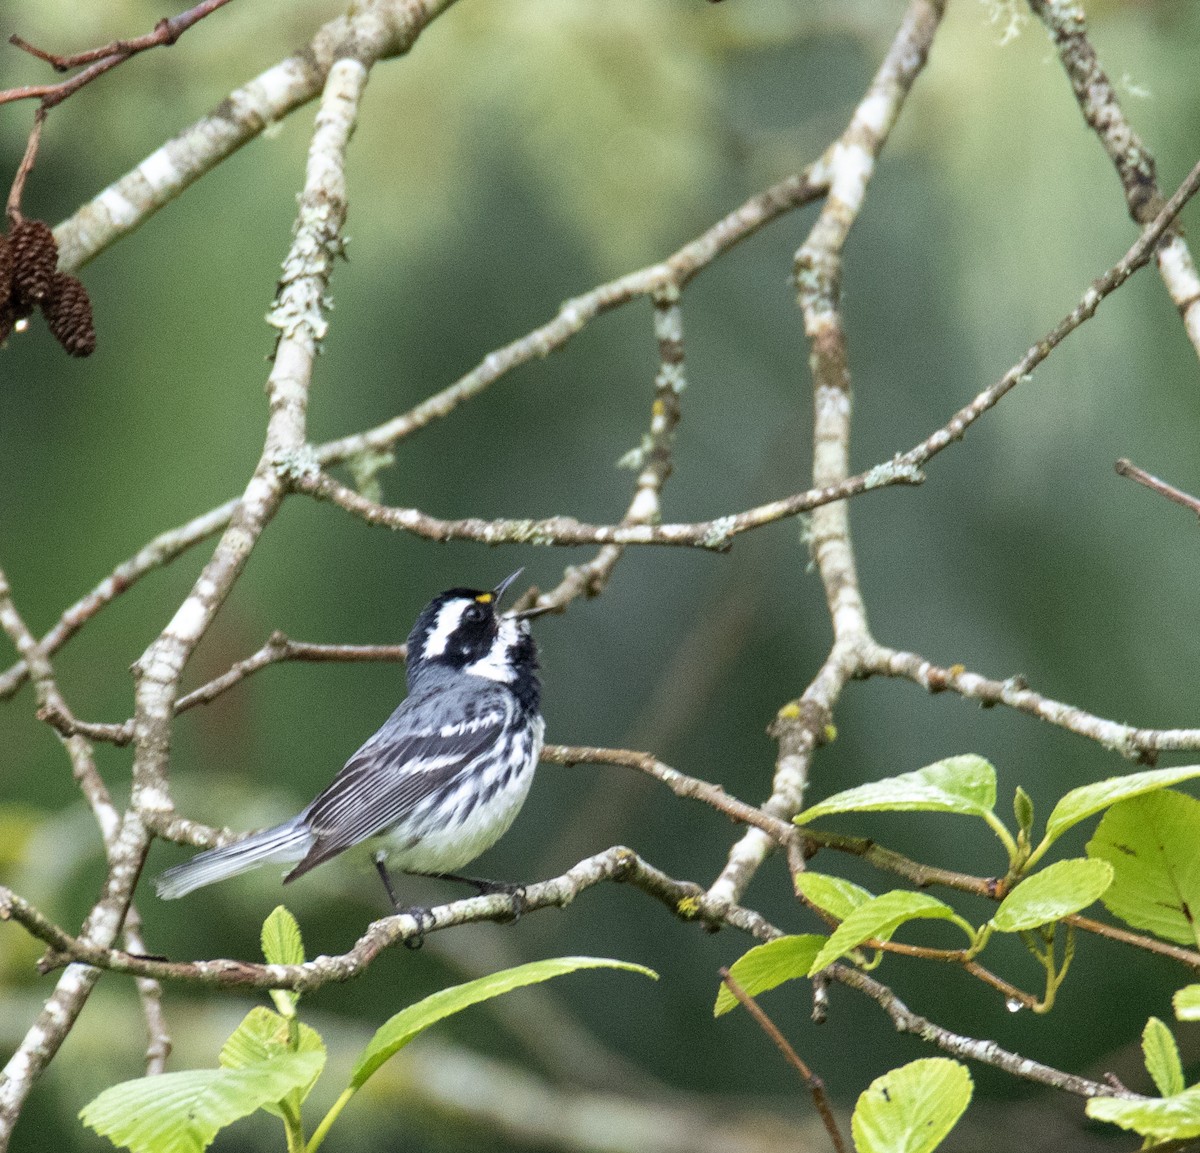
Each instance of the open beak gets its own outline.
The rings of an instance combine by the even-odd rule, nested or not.
[[[523,573],[524,569],[523,567],[517,570],[499,583],[493,590],[493,595],[495,599],[495,603],[498,605],[504,593],[517,579]]]
[[[547,612],[551,611],[551,606],[535,607],[517,612],[509,612],[503,615],[511,619],[523,620],[542,615]],[[517,578],[524,572],[522,567],[499,583],[492,592],[498,605],[502,595]]]

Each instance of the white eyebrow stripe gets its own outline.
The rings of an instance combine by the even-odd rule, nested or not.
[[[462,600],[454,600],[442,605],[433,628],[430,632],[423,648],[423,656],[432,658],[444,655],[449,639],[460,623],[466,602]]]

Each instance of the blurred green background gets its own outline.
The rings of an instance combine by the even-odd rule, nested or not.
[[[429,29],[410,56],[375,69],[350,157],[349,261],[335,271],[330,335],[313,384],[310,430],[315,441],[372,426],[446,385],[495,348],[550,318],[562,299],[666,255],[756,190],[815,158],[844,126],[896,28],[901,3],[669,0],[464,0]],[[1022,672],[1040,692],[1140,726],[1196,725],[1200,539],[1188,514],[1112,473],[1119,455],[1199,492],[1200,372],[1169,298],[1151,270],[1138,275],[993,413],[931,465],[924,487],[880,492],[854,504],[851,517],[871,623],[881,641],[1000,678]],[[248,146],[82,273],[95,304],[99,351],[82,364],[65,359],[38,322],[0,353],[0,560],[36,632],[153,535],[239,493],[260,452],[270,331],[263,322],[290,234],[313,108]],[[1007,44],[989,6],[958,0],[886,151],[846,254],[845,305],[856,396],[854,467],[865,468],[922,439],[1049,329],[1135,237],[1112,167],[1083,123],[1044,31],[1030,22]],[[765,1039],[741,1013],[712,1021],[717,970],[749,942],[677,923],[637,892],[609,886],[511,927],[460,930],[381,958],[365,978],[307,1001],[343,1058],[387,1015],[440,984],[520,960],[583,951],[655,966],[657,985],[614,973],[571,977],[509,1014],[480,1009],[411,1049],[388,1086],[342,1118],[342,1149],[555,1148],[468,1107],[448,1111],[420,1079],[467,1044],[562,1091],[635,1085],[698,1109],[750,1108],[809,1128],[812,1107]],[[767,796],[774,750],[764,726],[816,671],[831,636],[820,587],[792,521],[743,538],[725,557],[673,549],[629,553],[604,596],[540,623],[549,740],[643,748],[752,802]],[[382,478],[386,500],[443,515],[620,517],[633,479],[614,466],[646,427],[656,361],[648,305],[638,301],[406,443]],[[811,460],[807,354],[789,280],[791,257],[814,217],[811,209],[781,220],[703,274],[683,297],[689,387],[663,512],[672,521],[720,515],[805,487]],[[276,628],[314,642],[397,642],[429,595],[451,584],[490,585],[519,565],[543,588],[588,553],[425,543],[295,498],[273,524],[186,676],[192,688],[250,653]],[[184,812],[247,829],[294,813],[396,705],[404,673],[382,665],[291,665],[272,668],[177,724],[172,776]],[[335,2],[238,0],[182,39],[101,79],[50,117],[24,210],[57,222],[341,10]],[[812,797],[969,750],[994,760],[1004,796],[1023,783],[1044,815],[1062,790],[1128,768],[1116,755],[1028,719],[884,681],[851,684],[836,717],[839,739],[816,757]],[[1129,950],[1087,939],[1052,1017],[1015,1016],[967,975],[889,957],[880,975],[922,1014],[1080,1073],[1114,1069],[1140,1090],[1135,1044],[1148,1013],[1170,1018],[1169,995],[1188,975]],[[479,864],[487,875],[532,881],[620,841],[674,875],[709,882],[738,831],[714,814],[618,768],[545,766],[513,832]],[[29,688],[0,710],[0,877],[70,927],[89,909],[102,873],[100,843],[52,732],[34,720]],[[174,957],[257,956],[258,925],[284,895],[314,952],[342,952],[384,907],[376,880],[340,861],[284,892],[270,869],[168,905],[141,895],[148,947]],[[1197,5],[1147,1],[1088,5],[1095,43],[1170,192],[1200,153]],[[104,1148],[73,1116],[100,1087],[139,1073],[144,1038],[129,982],[107,978],[17,1128],[15,1150]],[[149,578],[95,619],[55,660],[63,692],[80,717],[119,721],[131,712],[130,664],[163,626],[211,551],[207,544]],[[893,1034],[878,1009],[835,987],[829,1024],[813,1026],[799,985],[765,999],[776,1020],[844,1105],[881,1071],[926,1051]],[[988,1148],[1009,1125],[1023,1150],[1115,1148],[1078,1107],[976,1068],[977,1102],[948,1148]],[[143,32],[164,12],[144,0],[9,2],[0,31],[65,51]],[[989,875],[1004,868],[996,843],[954,817],[845,822],[931,862]],[[209,1064],[246,1002],[170,987],[166,1003],[180,1068]],[[13,926],[0,933],[0,1047],[15,1047],[52,984],[32,970],[38,950]],[[809,930],[777,860],[763,869],[747,899],[783,928]],[[16,169],[32,108],[0,109],[3,168]],[[231,1129],[217,1149],[278,1149],[275,1121]],[[42,64],[6,48],[4,86],[47,80]],[[116,794],[127,792],[129,752],[101,746],[98,763]],[[1036,989],[1035,964],[1017,948],[997,962],[1011,979]],[[818,861],[879,891],[890,881],[842,859]],[[547,1019],[565,1054],[527,1032]],[[1181,1027],[1185,1059],[1200,1058],[1194,1027]],[[185,855],[156,845],[151,872]],[[450,895],[413,882],[414,900]]]

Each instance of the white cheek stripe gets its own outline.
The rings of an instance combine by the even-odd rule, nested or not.
[[[461,621],[465,601],[455,600],[443,605],[438,614],[435,624],[426,641],[423,652],[426,657],[438,657],[444,655],[449,639]]]

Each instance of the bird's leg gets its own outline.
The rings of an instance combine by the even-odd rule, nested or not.
[[[417,923],[417,935],[404,941],[405,947],[414,950],[420,949],[424,942],[427,921],[432,923],[433,919],[429,909],[422,907],[402,907],[396,897],[391,878],[386,866],[386,853],[378,852],[372,857],[395,913],[411,915]]]
[[[517,883],[498,881],[452,873],[430,872],[410,872],[410,875],[426,877],[432,879],[453,881],[470,885],[476,889],[481,896],[499,893],[507,895],[511,902],[511,921],[516,922],[526,909],[525,886]]]

